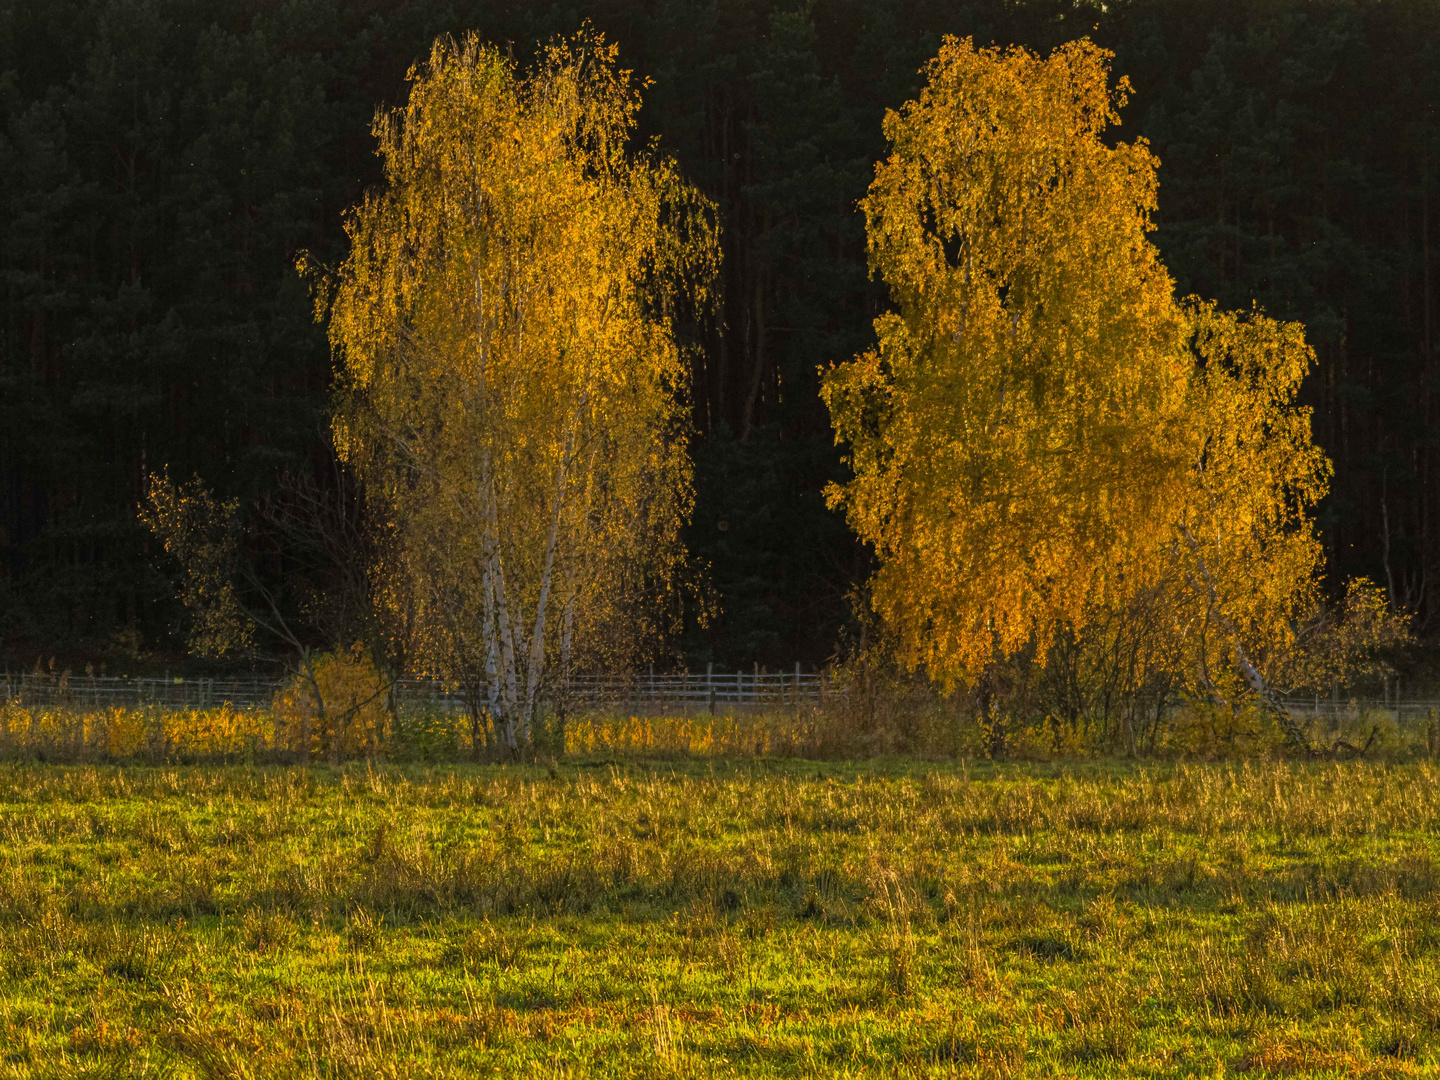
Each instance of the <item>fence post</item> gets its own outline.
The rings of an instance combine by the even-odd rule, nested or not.
[[[707,663],[706,686],[709,714],[714,717],[715,711],[716,697],[714,683],[714,661]]]

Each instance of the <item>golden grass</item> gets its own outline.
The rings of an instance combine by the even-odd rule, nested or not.
[[[1440,771],[1427,764],[1030,765],[826,764],[772,760],[538,767],[156,768],[0,766],[0,1080],[80,1076],[270,1077],[473,1076],[677,1077],[1314,1076],[1426,1076],[1440,1071]]]
[[[920,696],[866,711],[839,700],[822,709],[810,704],[759,711],[649,715],[596,712],[541,718],[535,751],[541,757],[661,758],[665,759],[777,757],[852,759],[891,756],[974,759],[995,756],[1030,761],[1103,759],[1114,750],[1102,735],[1053,721],[1009,722],[999,754],[994,729],[956,703]],[[58,762],[286,763],[303,760],[302,745],[308,739],[310,761],[330,758],[331,739],[339,740],[339,760],[466,761],[489,756],[486,746],[474,747],[469,716],[432,709],[405,709],[393,717],[375,700],[338,724],[315,717],[298,691],[280,695],[271,709],[177,708],[156,704],[134,707],[22,706],[14,700],[0,705],[0,759]],[[1175,710],[1160,740],[1141,746],[1142,757],[1232,759],[1273,757],[1286,753],[1282,735],[1259,716],[1218,716],[1216,710],[1195,706]],[[1376,730],[1371,757],[1394,761],[1427,759],[1436,748],[1434,736],[1421,726],[1400,727],[1390,713],[1352,706],[1311,731],[1318,746],[1342,737],[1359,746]]]
[[[11,757],[49,756],[58,759],[162,760],[191,759],[212,760],[270,752],[276,749],[276,722],[269,711],[239,709],[224,706],[206,709],[174,709],[162,706],[117,707],[81,710],[51,707],[24,708],[13,702],[0,706],[0,754]]]

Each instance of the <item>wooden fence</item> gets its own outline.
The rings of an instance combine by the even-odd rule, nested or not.
[[[575,676],[562,691],[567,709],[624,711],[638,714],[687,713],[739,710],[783,709],[848,697],[848,687],[837,686],[830,670],[805,672],[798,664],[792,671],[768,672],[762,670],[616,674]],[[267,708],[289,681],[258,675],[239,677],[139,677],[2,673],[0,677],[0,703],[13,702],[23,706],[92,709],[154,705],[182,709],[202,709],[223,706],[244,709]],[[1359,719],[1387,717],[1403,728],[1440,722],[1440,700],[1345,700],[1329,696],[1315,699],[1290,699],[1282,703],[1302,723],[1332,726]],[[470,711],[470,702],[464,689],[433,680],[408,679],[397,682],[393,692],[397,708],[431,708],[450,714]],[[562,697],[553,688],[547,696],[553,701]]]
[[[215,678],[92,676],[6,674],[0,677],[0,703],[15,702],[23,706],[85,708],[136,707],[155,704],[176,708],[200,709],[227,705],[240,708],[268,707],[277,691],[285,684],[281,681],[262,676]]]
[[[798,664],[792,672],[721,671],[575,676],[565,687],[551,688],[549,699],[563,698],[568,708],[618,709],[649,713],[672,710],[691,712],[721,708],[764,709],[820,702],[835,691],[829,672],[804,672]],[[269,707],[275,695],[290,682],[261,676],[234,678],[146,677],[0,674],[0,703],[11,702],[30,707],[103,708],[157,705],[186,710],[225,706],[244,709]],[[397,682],[393,692],[397,707],[436,708],[446,712],[468,711],[469,703],[465,689],[437,681],[408,679]]]

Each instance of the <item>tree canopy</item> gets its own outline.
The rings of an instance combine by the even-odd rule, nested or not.
[[[823,390],[857,477],[846,489],[832,489],[860,536],[878,550],[873,603],[900,630],[907,658],[949,681],[1062,626],[1082,624],[1087,607],[1107,601],[1117,571],[1165,536],[1164,511],[1180,479],[1180,407],[1188,366],[1179,346],[1182,325],[1169,278],[1147,236],[1155,195],[1154,163],[1143,143],[1108,147],[1101,138],[1126,90],[1108,88],[1103,52],[1086,41],[1067,45],[1042,61],[1024,49],[976,51],[971,42],[948,39],[930,65],[921,97],[884,122],[892,147],[864,202],[872,267],[887,282],[898,310],[875,321],[879,347],[832,371]]]
[[[1315,604],[1323,559],[1311,518],[1329,477],[1329,464],[1310,439],[1310,412],[1295,400],[1313,356],[1299,325],[1220,312],[1199,300],[1180,302],[1150,237],[1156,190],[1156,162],[1143,142],[1109,144],[1102,138],[1128,88],[1108,86],[1109,53],[1082,39],[1040,58],[1024,49],[982,49],[952,37],[927,69],[927,85],[915,101],[885,119],[893,153],[879,165],[865,203],[872,268],[889,286],[898,311],[876,319],[877,347],[830,371],[823,388],[856,477],[830,493],[879,560],[871,586],[874,607],[896,634],[901,659],[946,684],[977,680],[988,666],[1032,647],[1042,659],[1059,636],[1080,637],[1110,612],[1159,605],[1150,634],[1173,640],[1172,668],[1212,696],[1265,688],[1256,658],[1281,653],[1292,643],[1294,622]]]
[[[389,550],[378,572],[392,630],[392,649],[409,666],[484,689],[498,733],[512,752],[525,743],[548,666],[620,664],[652,611],[643,601],[667,603],[685,555],[679,534],[691,508],[691,474],[684,434],[689,378],[671,323],[676,295],[713,275],[714,243],[701,203],[663,158],[627,146],[640,100],[612,45],[589,33],[549,47],[523,77],[502,53],[474,37],[440,41],[415,72],[407,106],[378,116],[375,131],[385,163],[385,188],[356,208],[347,225],[352,250],[319,305],[341,368],[341,397],[333,425],[337,451],[357,472],[389,530]]]

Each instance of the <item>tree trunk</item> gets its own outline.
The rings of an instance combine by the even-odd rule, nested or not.
[[[527,666],[527,683],[524,707],[520,720],[522,726],[521,739],[527,746],[531,739],[531,729],[544,660],[544,637],[549,596],[554,567],[554,558],[560,532],[573,438],[573,433],[567,440],[561,463],[557,468],[554,504],[544,557],[540,586]]]
[[[310,649],[301,649],[302,670],[310,685],[315,706],[316,718],[320,731],[324,734],[326,726],[326,710],[322,692],[310,661]],[[311,733],[308,717],[303,717],[301,737],[301,765],[310,764],[310,747]]]

